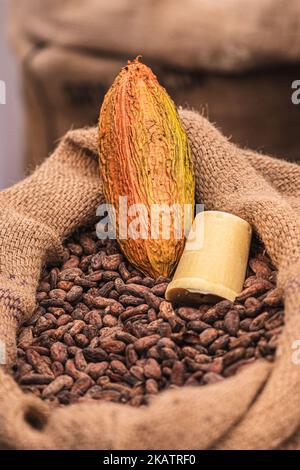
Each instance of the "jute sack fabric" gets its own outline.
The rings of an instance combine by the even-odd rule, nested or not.
[[[51,409],[37,397],[23,394],[6,369],[0,370],[0,448],[10,449],[255,449],[300,448],[300,366],[292,360],[293,342],[300,338],[300,167],[238,148],[221,135],[211,124],[198,114],[191,111],[179,111],[192,147],[196,177],[196,202],[204,202],[205,208],[228,211],[248,220],[262,239],[274,263],[279,270],[278,285],[284,290],[285,324],[274,364],[259,360],[236,375],[220,383],[203,387],[185,387],[162,393],[145,409],[137,409],[119,404],[92,402]],[[92,220],[97,206],[102,200],[101,183],[98,176],[97,145],[97,129],[92,128],[68,132],[52,156],[26,180],[0,194],[0,338],[7,346],[8,370],[14,360],[17,325],[29,317],[34,307],[34,297],[41,268],[47,258],[59,255],[62,240],[75,228]]]
[[[272,63],[288,63],[298,61],[300,57],[300,6],[298,0],[251,0],[218,0],[161,0],[157,2],[150,0],[142,0],[138,2],[134,0],[87,0],[83,3],[72,0],[22,0],[11,0],[12,19],[10,29],[14,43],[21,53],[26,55],[30,41],[38,43],[39,48],[44,44],[52,44],[63,47],[85,50],[91,54],[98,52],[122,59],[142,53],[148,60],[183,68],[229,71],[241,71]]]
[[[221,127],[225,135],[232,135],[234,141],[242,146],[250,144],[252,148],[293,159],[297,159],[299,107],[291,105],[291,84],[300,74],[300,49],[299,45],[300,7],[298,0],[221,0],[162,0],[155,2],[151,0],[87,0],[83,2],[71,0],[10,0],[8,32],[21,69],[25,108],[26,170],[30,171],[53,151],[55,142],[70,129],[96,124],[99,111],[99,104],[120,69],[127,61],[140,54],[157,75],[177,105],[190,106],[198,109],[204,105],[207,116]],[[287,65],[274,71],[273,64]],[[245,73],[254,68],[255,73]]]
[[[225,76],[209,73],[204,71],[193,73],[185,69],[169,69],[166,65],[146,60],[148,64],[168,91],[177,105],[188,105],[198,109],[203,109],[212,122],[216,122],[225,135],[232,136],[233,141],[243,146],[251,144],[252,149],[262,149],[267,153],[284,156],[288,159],[297,159],[299,138],[299,106],[294,106],[286,97],[296,76],[300,76],[300,66],[283,68],[275,73],[272,69],[249,74],[242,77],[233,74]],[[19,60],[21,70],[25,102],[26,124],[26,156],[25,167],[30,171],[42,162],[54,149],[55,143],[71,128],[96,125],[99,112],[99,105],[114,79],[126,62],[110,55],[90,54],[79,48],[57,46],[52,44],[46,44],[42,47],[32,48],[25,60]],[[270,123],[265,126],[260,123]]]
[[[299,107],[292,105],[289,96],[292,92],[291,83],[300,75],[300,54],[299,43],[300,5],[298,1],[266,0],[218,0],[162,0],[158,2],[127,0],[74,2],[74,0],[28,0],[24,2],[11,0],[8,28],[11,43],[16,54],[22,78],[26,118],[26,158],[24,165],[28,173],[53,151],[55,144],[69,129],[96,125],[101,100],[122,66],[138,54],[143,54],[145,62],[152,68],[178,105],[206,108],[206,115],[221,127],[225,135],[232,135],[234,141],[242,146],[251,144],[253,149],[265,149],[266,153],[284,156],[289,159],[297,159]],[[287,64],[274,72],[270,64]],[[272,122],[271,126],[261,126],[260,122]],[[245,73],[251,69],[264,69]]]

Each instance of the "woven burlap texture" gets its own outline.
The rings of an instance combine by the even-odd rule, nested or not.
[[[183,67],[189,69],[233,71],[241,71],[268,64],[298,62],[300,55],[299,37],[300,15],[300,6],[298,0],[229,0],[216,1],[208,0],[162,0],[155,2],[148,0],[137,2],[133,0],[87,0],[83,3],[72,0],[22,0],[10,0],[11,11],[9,29],[11,38],[19,56],[25,57],[35,44],[40,48],[50,44],[61,48],[86,50],[104,57],[110,55],[121,59],[142,54],[155,63],[161,63],[174,67]]]
[[[36,397],[24,395],[7,371],[0,370],[0,448],[29,449],[267,449],[300,447],[300,366],[292,362],[292,343],[300,337],[300,241],[299,220],[300,198],[300,166],[237,148],[230,142],[203,117],[191,111],[180,110],[180,115],[192,146],[196,179],[196,200],[205,204],[205,208],[228,211],[248,220],[262,240],[279,272],[278,285],[284,290],[285,322],[274,364],[259,360],[236,375],[220,383],[203,387],[185,387],[161,393],[148,408],[139,409],[112,403],[84,403],[52,409]],[[97,130],[93,128],[69,132],[51,157],[26,180],[0,194],[0,338],[7,343],[9,365],[13,362],[17,324],[30,316],[34,307],[34,297],[41,268],[49,256],[59,256],[62,240],[77,227],[93,219],[97,205],[102,201],[97,158]]]

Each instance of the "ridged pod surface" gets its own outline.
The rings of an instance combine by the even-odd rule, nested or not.
[[[99,121],[99,148],[100,170],[106,202],[112,204],[116,211],[117,239],[124,254],[132,264],[144,273],[153,277],[170,275],[178,262],[184,247],[184,205],[188,204],[194,209],[195,185],[191,153],[187,138],[180,121],[175,105],[150,68],[140,62],[138,58],[122,69],[104,98]],[[148,212],[136,212],[134,217],[127,217],[128,228],[138,213],[141,223],[139,227],[148,230],[147,238],[128,239],[119,239],[119,196],[126,196],[128,208],[133,204],[143,204]],[[171,215],[170,234],[169,239],[165,239],[167,232],[163,235],[161,225],[158,234],[153,238],[150,225],[154,204],[164,204],[170,207],[174,204],[180,205],[181,210],[180,217]],[[179,220],[183,235],[179,238],[175,236]]]

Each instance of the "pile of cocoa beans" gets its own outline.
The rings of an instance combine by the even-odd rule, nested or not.
[[[54,405],[63,405],[85,400],[102,400],[125,403],[135,406],[147,404],[152,396],[167,388],[185,386],[202,386],[223,380],[257,359],[273,360],[279,335],[283,327],[284,317],[281,291],[276,287],[276,272],[262,246],[256,240],[253,244],[244,289],[234,303],[223,299],[215,304],[174,307],[163,298],[170,279],[161,277],[156,279],[144,276],[127,262],[115,241],[98,240],[95,231],[90,229],[76,233],[65,243],[65,257],[60,266],[47,266],[42,275],[36,296],[37,308],[30,320],[20,328],[18,335],[18,356],[13,372],[15,378],[25,392],[32,393]]]

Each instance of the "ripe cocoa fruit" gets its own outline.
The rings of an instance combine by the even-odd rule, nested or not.
[[[116,235],[123,252],[131,263],[144,273],[152,277],[169,276],[174,269],[182,253],[184,245],[184,205],[189,204],[193,212],[195,187],[191,153],[187,137],[182,127],[174,104],[164,88],[160,85],[152,71],[137,58],[121,70],[105,97],[101,109],[99,123],[99,148],[100,170],[106,202],[114,206],[116,217]],[[120,211],[119,196],[127,197],[127,209],[136,204],[142,204],[148,211],[137,212],[134,217],[127,216],[127,228],[138,215],[139,226],[143,231],[144,238],[140,237],[133,239],[129,234],[126,239],[120,233],[119,217]],[[163,235],[160,220],[156,225],[155,238],[151,232],[150,223],[154,203],[168,208],[170,219],[170,230],[167,236]],[[181,208],[175,217],[174,205]]]

